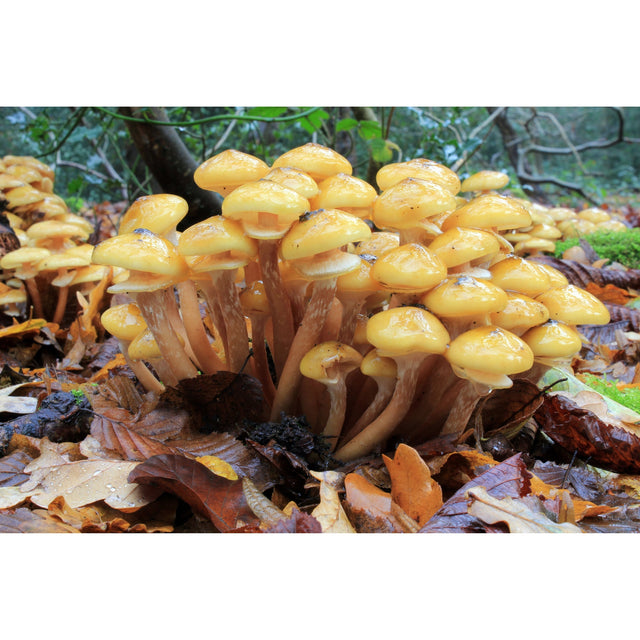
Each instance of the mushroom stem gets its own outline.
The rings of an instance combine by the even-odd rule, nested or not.
[[[148,326],[155,338],[163,357],[178,380],[195,377],[198,375],[198,371],[188,357],[180,341],[171,326],[164,303],[164,296],[154,292],[140,292],[135,295],[135,299]]]
[[[464,385],[460,388],[444,425],[441,431],[441,435],[456,434],[461,434],[465,429],[480,399],[488,395],[492,389],[491,387],[466,380]]]
[[[164,384],[158,380],[155,376],[142,361],[131,359],[128,354],[128,346],[129,342],[122,339],[118,339],[121,352],[127,364],[147,392],[153,392],[159,395],[165,390]]]
[[[383,443],[391,434],[398,423],[408,411],[416,388],[419,370],[425,358],[431,354],[413,353],[407,355],[395,357],[398,369],[397,380],[392,397],[389,403],[379,416],[352,439],[338,449],[334,457],[343,462],[347,462],[366,455],[373,451],[375,447]]]
[[[174,331],[180,338],[183,342],[183,348],[193,363],[201,370],[202,370],[199,360],[191,347],[178,304],[177,303],[174,290],[172,288],[164,290],[165,305],[170,323]]]
[[[199,284],[204,297],[211,322],[214,328],[218,333],[224,354],[224,360],[222,368],[228,368],[228,341],[224,318],[216,292],[213,282],[209,281],[204,281]]]
[[[24,280],[26,289],[29,295],[35,317],[40,318],[44,318],[42,303],[41,297],[36,283],[34,278],[27,278]]]
[[[278,379],[282,374],[295,331],[291,304],[278,268],[278,240],[261,240],[259,244],[258,255],[266,295],[272,315],[273,335],[273,355]]]
[[[230,371],[239,372],[247,361],[250,354],[249,340],[247,326],[234,279],[236,269],[211,271],[210,276],[216,292],[224,322],[227,341],[226,347],[227,365]]]
[[[250,317],[251,321],[252,333],[251,340],[256,377],[261,382],[265,399],[271,405],[275,396],[275,386],[272,379],[269,366],[266,348],[265,333],[265,326],[267,317],[253,313]]]
[[[275,422],[279,420],[282,412],[286,413],[290,411],[294,404],[302,375],[299,368],[300,363],[306,352],[314,346],[321,334],[325,319],[330,308],[336,291],[336,278],[314,281],[312,294],[300,326],[295,334],[276,389],[276,393],[272,407],[270,421]],[[275,314],[272,307],[272,319]]]
[[[192,280],[186,280],[177,285],[180,302],[181,314],[188,341],[196,357],[201,369],[204,373],[211,374],[224,368],[223,363],[211,345],[202,321],[196,286]]]
[[[59,293],[54,313],[52,319],[53,323],[60,325],[64,318],[65,313],[68,300],[69,288],[70,286],[66,285],[59,288]]]
[[[341,376],[333,383],[326,385],[330,400],[330,410],[322,434],[328,440],[331,452],[335,449],[343,426],[346,412],[347,398],[347,387],[345,377]]]

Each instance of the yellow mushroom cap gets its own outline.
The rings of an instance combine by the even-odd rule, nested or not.
[[[505,291],[491,282],[466,275],[461,275],[447,278],[430,291],[423,295],[420,300],[428,309],[440,317],[447,318],[463,318],[467,316],[498,311],[506,306],[508,299]]]
[[[561,230],[565,238],[578,237],[594,233],[597,229],[596,224],[590,221],[577,218],[562,221],[557,223],[557,228]]]
[[[517,229],[529,226],[531,222],[531,216],[528,210],[514,199],[494,193],[487,193],[476,197],[457,209],[443,220],[441,226],[443,231],[456,227],[494,228],[498,230]]]
[[[562,236],[562,232],[553,224],[540,223],[535,225],[527,232],[532,236],[537,238],[541,238],[549,240],[554,240],[559,238]]]
[[[127,350],[129,357],[133,360],[152,360],[163,357],[158,344],[151,330],[146,328],[136,335],[129,345]]]
[[[114,236],[103,241],[95,247],[92,256],[92,263],[129,270],[128,278],[111,285],[108,289],[109,293],[151,291],[170,286],[186,278],[189,272],[188,266],[183,256],[178,253],[176,247],[166,239],[146,229],[138,229],[131,233]]]
[[[503,309],[491,313],[490,317],[491,323],[495,325],[513,332],[519,334],[526,329],[542,324],[549,319],[549,313],[546,307],[541,303],[527,296],[520,294],[511,292],[507,292],[507,304]]]
[[[315,278],[329,278],[336,277],[357,268],[360,263],[360,256],[340,250],[345,245],[362,241],[370,237],[372,231],[362,219],[337,209],[322,209],[307,213],[295,222],[283,238],[280,248],[282,258],[291,262],[291,266],[305,276]]]
[[[103,312],[101,316],[101,322],[105,330],[112,335],[120,339],[127,341],[132,341],[145,330],[147,326],[139,308],[135,303],[126,303],[111,307]]]
[[[607,212],[602,209],[595,207],[585,209],[579,212],[576,216],[580,219],[589,221],[597,224],[598,223],[607,221],[611,219],[611,216]]]
[[[70,224],[51,219],[33,223],[26,231],[28,238],[37,242],[64,238],[86,240],[90,235],[87,231],[76,224]]]
[[[265,180],[270,180],[295,191],[305,198],[309,200],[318,194],[319,190],[318,184],[310,175],[303,171],[290,167],[277,167],[271,169],[264,177]]]
[[[322,145],[310,142],[285,152],[273,162],[272,168],[287,167],[295,168],[303,171],[312,177],[317,183],[333,175],[340,173],[353,174],[352,166],[346,158],[334,150]]]
[[[492,282],[503,289],[534,297],[549,289],[551,285],[549,276],[538,264],[515,255],[511,255],[489,267]]]
[[[40,172],[33,168],[26,165],[11,165],[5,169],[6,174],[19,178],[24,183],[32,183],[41,181],[43,177]]]
[[[240,185],[262,179],[268,172],[270,167],[262,160],[249,154],[233,149],[228,149],[210,158],[200,165],[194,173],[194,181],[200,188],[218,193],[223,196],[227,196]]]
[[[591,293],[574,285],[569,284],[562,287],[556,287],[536,296],[536,300],[545,305],[549,312],[550,319],[560,321],[570,325],[591,324],[603,325],[611,321],[609,312],[603,303]]]
[[[397,375],[397,363],[393,358],[381,356],[377,349],[373,348],[364,356],[360,364],[360,369],[363,374],[375,378],[395,378]]]
[[[429,249],[437,255],[448,268],[475,261],[483,258],[487,260],[500,252],[500,243],[495,235],[485,230],[462,227],[456,227],[444,232],[432,240],[428,245]]]
[[[310,349],[303,357],[299,365],[302,375],[325,384],[335,384],[338,380],[349,372],[359,367],[363,357],[359,352],[349,345],[335,341],[327,341],[319,344]]]
[[[428,182],[412,178],[408,178],[395,184],[384,191],[375,199],[373,206],[372,220],[380,229],[408,229],[417,226],[422,220],[455,208],[455,199],[447,189],[434,182]]]
[[[526,342],[511,332],[496,326],[487,325],[464,332],[454,339],[445,353],[445,357],[451,365],[454,371],[458,376],[496,387],[509,388],[512,384],[508,376],[526,371],[533,365],[534,357],[533,352]]]
[[[406,178],[412,178],[434,182],[442,186],[452,195],[457,195],[460,190],[460,180],[456,173],[447,167],[434,161],[423,158],[416,158],[405,162],[393,163],[383,166],[376,175],[376,182],[379,188],[384,191]]]
[[[182,197],[170,194],[152,194],[137,198],[127,210],[120,221],[119,232],[121,234],[133,232],[137,228],[145,228],[159,235],[163,235],[174,229],[177,224],[185,217],[188,211],[188,204]]]
[[[222,215],[228,219],[240,221],[246,234],[257,239],[277,239],[282,237],[293,223],[304,213],[310,209],[308,200],[295,191],[270,180],[260,180],[241,185],[225,198],[222,205]]]
[[[542,238],[531,237],[527,240],[522,241],[515,244],[513,251],[515,254],[524,256],[533,254],[537,254],[541,252],[546,253],[554,253],[556,245],[554,241]]]
[[[55,215],[55,220],[65,224],[72,224],[78,226],[89,235],[95,230],[94,225],[90,221],[83,217],[69,212]]]
[[[376,190],[369,184],[361,179],[345,173],[339,173],[320,182],[319,187],[319,193],[310,200],[311,209],[328,208],[337,208],[362,218],[371,216],[373,202],[377,196]]]
[[[412,306],[404,306],[386,309],[375,314],[368,319],[366,326],[366,337],[368,342],[378,350],[379,355],[389,357],[402,356],[418,352],[440,354],[444,353],[449,341],[449,334],[438,318],[431,313],[421,308]]]
[[[557,287],[561,287],[569,284],[569,282],[565,275],[557,269],[547,264],[540,262],[536,262],[537,267],[545,272],[549,278],[551,288]]]
[[[618,220],[611,219],[611,220],[596,223],[597,231],[625,231],[629,229],[622,221]]]
[[[417,243],[408,243],[389,250],[376,260],[371,273],[372,277],[386,289],[399,292],[419,292],[428,290],[440,283],[447,276],[447,268],[443,261],[433,252]]]
[[[464,192],[479,191],[485,191],[501,189],[507,185],[509,181],[509,176],[502,172],[496,171],[484,170],[473,174],[462,181],[460,191]]]
[[[53,180],[54,176],[53,170],[45,163],[32,156],[23,156],[7,155],[3,157],[3,161],[8,167],[14,165],[21,165],[30,167],[38,171],[43,176]]]
[[[26,183],[15,176],[5,173],[0,173],[0,191],[4,191],[18,187],[25,186]]]
[[[22,206],[35,203],[41,201],[47,195],[42,192],[27,184],[26,185],[14,187],[4,192],[4,197],[7,201],[7,208],[12,209]]]
[[[372,293],[381,289],[381,285],[372,275],[373,262],[370,262],[367,258],[360,255],[360,261],[357,268],[349,272],[342,275],[337,278],[337,294],[355,292],[367,292]]]
[[[362,241],[355,245],[354,252],[360,255],[366,254],[379,257],[389,250],[398,247],[400,243],[398,234],[393,232],[379,231],[374,231],[368,239]]]
[[[83,284],[83,283],[99,281],[108,276],[109,272],[109,267],[100,265],[91,264],[75,270],[73,278],[70,283],[72,285]]]
[[[521,338],[528,344],[536,358],[564,358],[571,357],[578,354],[582,347],[582,342],[579,334],[571,327],[563,323],[553,320],[549,320],[543,324],[529,329]]]
[[[213,216],[205,220],[188,227],[180,236],[177,244],[178,252],[185,256],[215,256],[218,260],[202,262],[207,264],[226,263],[233,265],[225,268],[233,268],[246,265],[250,259],[256,256],[258,251],[258,242],[244,233],[241,223],[221,216]]]
[[[4,269],[11,269],[16,270],[15,276],[21,279],[24,278],[33,277],[37,272],[37,264],[43,259],[52,254],[48,249],[39,247],[31,247],[25,246],[5,254],[0,260],[0,266]]]

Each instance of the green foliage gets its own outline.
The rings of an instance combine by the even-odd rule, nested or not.
[[[627,231],[600,231],[583,237],[601,258],[607,258],[613,262],[617,262],[629,268],[640,269],[640,229],[634,228]],[[578,238],[570,238],[556,243],[555,257],[561,257],[565,250],[580,243]]]
[[[601,394],[640,414],[640,388],[632,387],[621,389],[614,382],[602,377],[587,373],[580,377],[589,387]]]

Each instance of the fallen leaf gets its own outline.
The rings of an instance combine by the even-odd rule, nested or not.
[[[538,502],[537,504],[532,500],[527,501],[506,497],[499,499],[492,496],[481,485],[468,490],[466,494],[469,500],[468,513],[488,524],[493,525],[504,521],[508,526],[511,533],[581,533],[580,529],[575,525],[568,523],[559,524],[554,522],[544,514]]]
[[[384,454],[382,457],[391,477],[391,498],[396,503],[412,518],[422,527],[442,505],[442,490],[439,484],[431,477],[431,473],[427,465],[415,449],[404,444],[399,444],[392,460]]]
[[[191,506],[193,510],[208,519],[221,532],[228,532],[243,526],[259,526],[260,522],[248,506],[241,479],[233,481],[216,475],[203,465],[184,456],[163,454],[152,457],[134,467],[129,477],[130,482],[157,488],[175,495]]]
[[[62,522],[45,513],[36,513],[26,508],[20,508],[13,510],[7,510],[0,512],[0,533],[78,533],[77,529]]]
[[[350,521],[358,533],[392,533],[415,532],[418,528],[414,520],[409,517],[400,507],[393,502],[391,494],[381,490],[357,473],[353,472],[346,475],[344,481],[346,494],[345,503],[345,508]]]
[[[320,524],[323,533],[355,533],[355,530],[351,524],[342,506],[341,500],[338,492],[344,488],[344,474],[334,471],[326,471],[322,472],[314,471],[310,471],[311,476],[320,481],[319,499],[319,503],[313,510],[311,514]]]
[[[306,513],[301,511],[297,508],[293,508],[291,514],[285,518],[279,520],[274,524],[264,530],[267,533],[321,533],[322,529],[320,524],[316,518]]]

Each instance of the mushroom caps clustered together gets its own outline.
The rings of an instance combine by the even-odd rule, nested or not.
[[[472,404],[481,394],[512,385],[513,377],[526,375],[538,363],[566,362],[580,351],[579,324],[608,322],[608,314],[586,292],[576,293],[557,270],[517,256],[508,234],[532,232],[528,238],[558,235],[548,227],[552,217],[520,200],[495,192],[509,182],[502,172],[479,172],[462,181],[452,169],[423,158],[385,165],[376,176],[376,188],[355,176],[348,160],[330,148],[310,142],[282,154],[270,166],[258,158],[236,150],[226,150],[205,161],[194,174],[195,183],[222,196],[222,214],[191,226],[172,238],[168,230],[150,226],[166,218],[167,229],[186,213],[185,204],[170,194],[135,203],[122,221],[120,240],[108,239],[94,249],[94,262],[125,268],[129,275],[111,286],[111,291],[126,292],[137,299],[144,318],[150,293],[141,299],[137,292],[143,287],[171,292],[190,281],[210,313],[202,321],[201,333],[222,359],[217,363],[207,360],[207,349],[192,349],[198,355],[190,361],[189,340],[184,344],[183,357],[191,366],[179,372],[173,359],[160,383],[193,375],[193,363],[207,362],[209,371],[225,369],[237,372],[247,366],[261,383],[272,421],[307,411],[316,432],[328,436],[336,458],[345,462],[381,450],[398,433],[417,441],[452,424],[440,410],[435,424],[420,424],[411,413],[432,392],[441,398],[463,385]],[[166,358],[157,320],[146,324],[157,340],[147,362],[159,374],[162,366],[156,355]],[[185,304],[162,330],[179,327],[189,307]],[[155,222],[144,223],[138,212],[158,210]],[[211,286],[211,273],[227,273],[223,285]],[[579,297],[585,304],[580,316],[569,312]],[[158,247],[144,260],[142,243]],[[254,358],[241,358],[252,346]],[[171,344],[182,346],[179,334]]]

